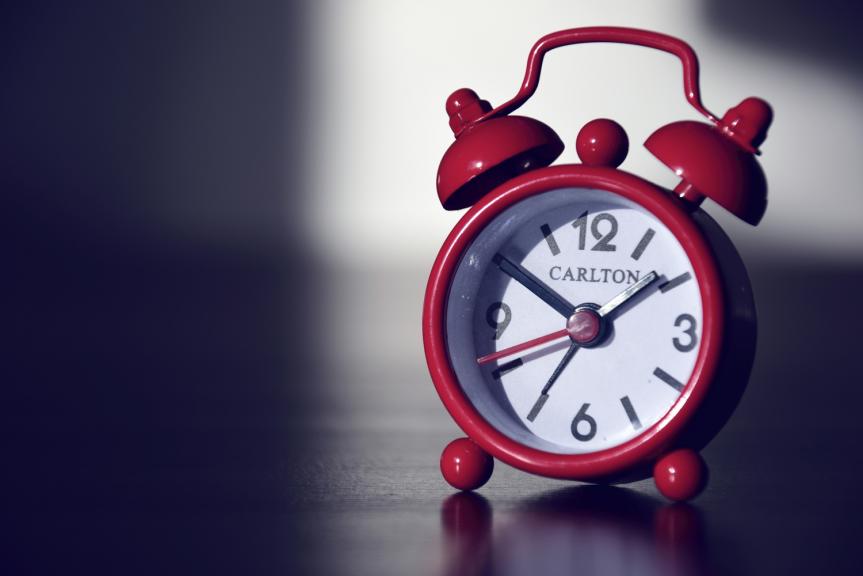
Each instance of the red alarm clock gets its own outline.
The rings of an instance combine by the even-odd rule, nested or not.
[[[698,61],[691,47],[679,39],[648,31],[607,26],[559,31],[541,38],[531,50],[523,85],[514,98],[494,109],[469,89],[456,90],[445,103],[456,140],[442,158],[437,177],[438,196],[445,209],[470,208],[446,239],[430,273],[424,304],[423,331],[426,358],[434,384],[447,410],[467,435],[446,446],[440,462],[444,478],[457,489],[474,490],[489,480],[495,458],[521,470],[549,477],[605,483],[627,482],[653,475],[660,492],[673,501],[695,497],[706,483],[706,466],[699,452],[728,420],[745,388],[755,354],[755,312],[745,268],[728,238],[698,205],[707,197],[754,226],[766,209],[766,179],[755,157],[773,116],[767,102],[749,97],[719,119],[702,105],[698,85]],[[536,91],[544,53],[560,46],[589,42],[613,42],[645,46],[674,54],[682,61],[686,99],[709,122],[679,121],[659,128],[644,142],[647,149],[682,179],[672,191],[618,168],[628,153],[628,138],[621,125],[604,118],[586,123],[575,140],[581,163],[550,166],[565,146],[550,127],[532,118],[510,115]]]

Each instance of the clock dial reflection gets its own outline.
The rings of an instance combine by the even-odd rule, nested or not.
[[[577,486],[550,492],[524,501],[504,511],[494,512],[490,501],[476,493],[459,493],[446,498],[441,507],[444,551],[442,573],[448,575],[498,574],[507,575],[538,574],[602,574],[608,576],[629,574],[666,575],[710,574],[710,562],[705,545],[704,524],[699,509],[687,504],[664,504],[658,500],[631,490],[601,486]]]

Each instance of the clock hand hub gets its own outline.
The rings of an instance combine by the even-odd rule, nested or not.
[[[590,344],[597,339],[601,332],[602,324],[602,319],[596,311],[587,307],[580,307],[568,320],[566,329],[572,341],[582,345]]]

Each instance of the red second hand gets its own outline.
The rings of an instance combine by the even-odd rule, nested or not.
[[[531,340],[530,340],[478,358],[477,359],[478,364],[482,365],[511,355],[569,335],[568,329],[563,329]]]

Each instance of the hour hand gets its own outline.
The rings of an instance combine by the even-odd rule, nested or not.
[[[549,305],[565,318],[569,318],[575,312],[575,307],[564,298],[546,285],[523,267],[498,253],[493,258],[493,262],[505,273],[521,284],[530,291]]]
[[[655,271],[651,271],[637,282],[624,290],[618,294],[597,310],[600,317],[604,317],[612,312],[631,299],[649,285],[659,278]]]

